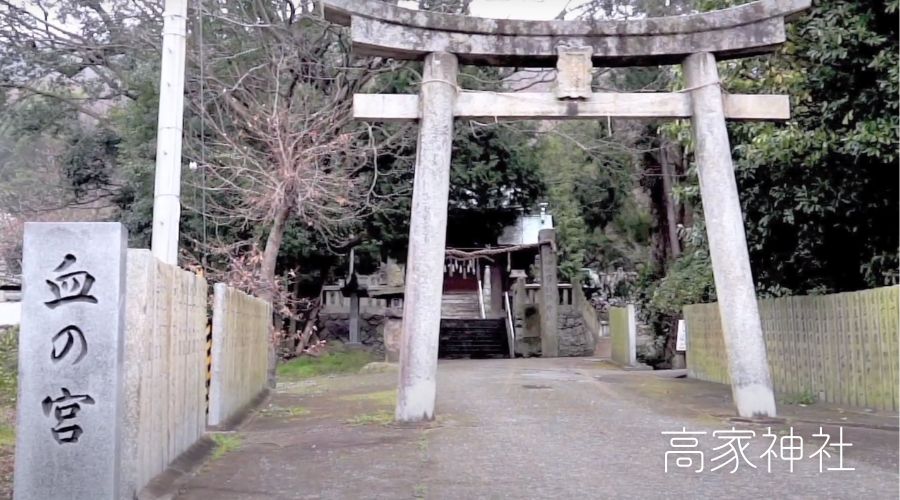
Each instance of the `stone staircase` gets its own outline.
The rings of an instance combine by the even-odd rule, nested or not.
[[[439,358],[509,358],[509,351],[506,328],[504,319],[451,319],[443,318],[441,322],[439,348]]]
[[[480,319],[480,310],[477,292],[472,291],[468,292],[444,293],[442,298],[441,315],[443,319]]]

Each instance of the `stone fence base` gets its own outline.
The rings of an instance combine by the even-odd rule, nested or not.
[[[360,343],[378,356],[383,356],[385,351],[383,338],[379,327],[385,322],[385,315],[362,312],[360,316]],[[343,343],[349,342],[349,313],[319,313],[319,337],[329,342],[337,341]]]

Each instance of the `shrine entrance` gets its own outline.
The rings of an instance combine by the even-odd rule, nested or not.
[[[741,417],[775,416],[775,404],[725,120],[786,120],[790,118],[789,96],[724,94],[722,90],[716,61],[771,52],[786,41],[785,21],[809,7],[812,0],[761,0],[724,10],[691,15],[621,21],[523,21],[480,18],[417,11],[374,0],[322,0],[326,18],[349,27],[355,52],[361,55],[425,61],[419,95],[354,95],[354,117],[371,121],[419,121],[419,138],[414,182],[401,345],[399,390],[395,418],[400,421],[431,420],[434,411],[451,152],[455,118],[501,120],[555,120],[623,118],[691,119],[712,263],[727,352],[734,400]],[[551,93],[467,92],[457,84],[458,64],[552,68],[557,70],[556,89]],[[594,93],[591,87],[593,67],[649,66],[682,64],[686,87],[674,93]]]

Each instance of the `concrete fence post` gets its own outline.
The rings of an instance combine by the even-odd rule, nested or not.
[[[207,422],[210,427],[222,426],[254,405],[267,393],[267,379],[268,331],[272,310],[269,303],[229,287],[221,282],[214,285],[212,329],[212,369],[209,392],[209,409]]]
[[[636,351],[637,324],[636,319],[636,310],[634,304],[630,304],[625,307],[611,307],[609,310],[609,325],[611,348],[610,355],[613,361],[623,366],[632,367],[637,366]]]

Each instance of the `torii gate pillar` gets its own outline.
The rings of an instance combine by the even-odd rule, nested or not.
[[[715,56],[709,53],[698,53],[687,57],[683,64],[687,87],[691,89],[692,115],[692,130],[694,135],[701,193],[715,284],[728,360],[733,397],[740,416],[775,416],[776,408],[767,356],[750,265],[742,214],[727,131],[723,100]]]
[[[436,377],[445,253],[451,155],[458,66],[457,58],[452,53],[438,52],[426,56],[420,93],[420,120],[414,181],[405,287],[400,356],[400,379],[395,417],[399,422],[412,422],[433,419],[436,393]]]

